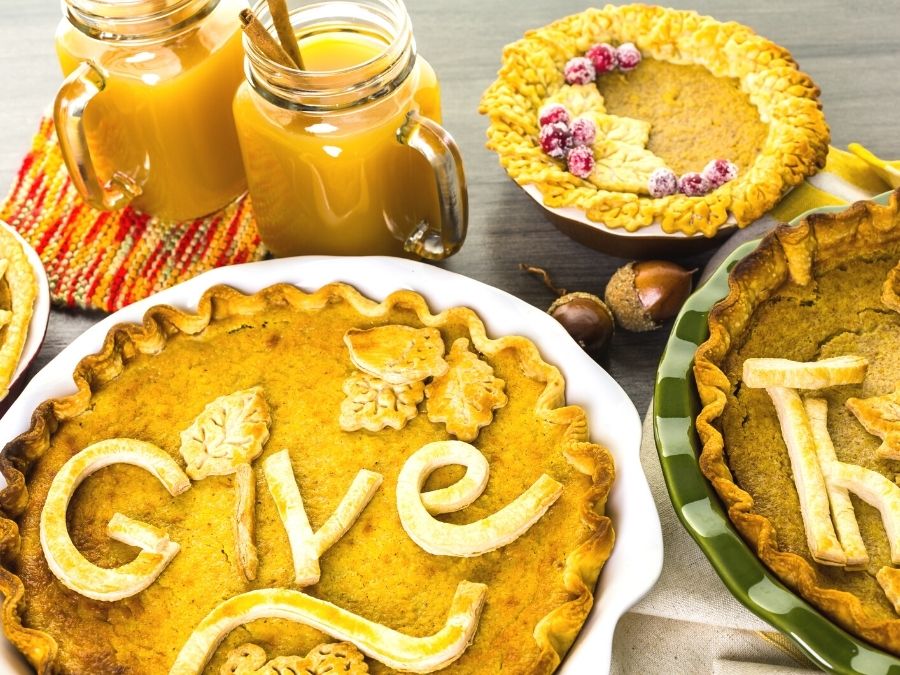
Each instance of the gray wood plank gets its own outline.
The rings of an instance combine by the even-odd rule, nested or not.
[[[517,270],[517,263],[525,261],[547,267],[566,288],[601,293],[610,274],[623,262],[570,241],[545,220],[539,208],[508,180],[493,154],[483,148],[485,121],[475,112],[480,95],[496,74],[503,45],[520,37],[524,31],[585,8],[584,0],[503,0],[407,0],[421,53],[434,65],[441,79],[446,127],[456,136],[464,155],[470,187],[471,217],[469,240],[461,252],[443,266],[499,287],[545,309],[553,297],[539,283]],[[751,3],[740,0],[673,0],[669,4],[744,23],[790,49],[800,64],[821,87],[823,104],[837,145],[860,141],[884,156],[900,157],[900,135],[897,131],[900,85],[896,73],[900,64],[900,4],[894,0],[876,0],[855,3],[839,0],[811,0],[801,4],[768,0]],[[46,110],[60,81],[53,45],[53,34],[61,12],[57,0],[0,1],[0,190],[10,183],[42,111]],[[605,365],[643,412],[650,399],[655,368],[666,337],[666,329],[648,334],[617,333]],[[101,315],[54,310],[45,345],[34,367],[42,366]],[[699,266],[708,256],[696,256],[684,263]]]

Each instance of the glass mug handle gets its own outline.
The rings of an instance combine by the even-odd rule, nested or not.
[[[440,125],[415,111],[410,111],[403,126],[397,132],[398,141],[422,154],[429,162],[434,172],[440,207],[440,223],[436,229],[426,221],[420,221],[404,242],[404,250],[421,258],[432,260],[441,260],[455,253],[462,245],[466,236],[468,213],[468,200],[466,183],[460,151],[454,140]]]
[[[103,210],[120,210],[141,193],[141,188],[132,178],[121,172],[116,171],[106,184],[101,184],[96,172],[87,142],[83,118],[89,102],[106,88],[106,79],[100,69],[89,60],[80,64],[64,81],[56,97],[54,107],[54,120],[62,156],[74,185],[86,202],[95,208]]]

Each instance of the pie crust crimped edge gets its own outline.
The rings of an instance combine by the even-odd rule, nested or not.
[[[807,74],[801,72],[788,51],[740,24],[720,22],[695,12],[635,4],[589,9],[526,33],[523,38],[505,47],[498,76],[482,96],[478,111],[490,118],[487,147],[498,153],[501,165],[519,185],[535,184],[542,194],[545,206],[582,208],[590,220],[630,233],[658,222],[664,232],[712,236],[733,216],[742,228],[768,212],[787,191],[824,167],[830,135],[819,100],[820,90]],[[693,197],[677,194],[657,199],[632,193],[602,190],[570,173],[544,154],[538,144],[538,109],[552,89],[564,83],[563,67],[569,58],[585,53],[596,41],[633,42],[645,56],[677,64],[701,64],[717,76],[738,78],[769,129],[765,144],[751,167],[733,180],[703,196]]]
[[[900,254],[900,189],[891,194],[888,206],[859,201],[841,213],[811,215],[795,227],[781,225],[765,236],[757,249],[739,263],[729,274],[729,294],[712,308],[709,317],[709,339],[699,346],[695,356],[694,375],[702,407],[696,418],[696,426],[702,445],[699,463],[702,471],[725,504],[731,521],[765,564],[782,580],[844,628],[893,653],[900,653],[900,619],[881,619],[872,616],[858,597],[848,592],[822,586],[815,568],[803,557],[779,549],[774,525],[769,519],[755,512],[753,498],[734,482],[725,457],[727,450],[718,423],[733,387],[720,367],[733,344],[740,343],[755,311],[788,281],[803,285],[810,283],[815,273],[833,269],[847,259],[882,254],[888,249]]]
[[[0,467],[9,484],[0,493],[0,591],[3,595],[2,614],[4,634],[40,673],[52,671],[58,646],[49,633],[22,625],[19,612],[25,589],[21,580],[13,571],[20,543],[17,519],[25,510],[29,499],[26,476],[33,463],[44,453],[60,422],[74,417],[89,407],[93,388],[115,379],[138,353],[160,353],[170,337],[178,333],[199,334],[214,320],[235,316],[255,314],[275,306],[290,306],[298,310],[314,310],[343,299],[361,315],[371,319],[385,318],[394,307],[414,311],[422,325],[438,327],[452,322],[466,326],[474,347],[489,357],[509,348],[517,351],[525,376],[546,383],[534,411],[549,423],[566,425],[560,450],[576,470],[592,478],[581,506],[581,518],[592,533],[567,555],[561,580],[570,597],[541,619],[532,634],[541,651],[532,673],[552,673],[573,643],[593,604],[593,591],[601,569],[612,552],[615,536],[611,519],[605,515],[605,504],[615,476],[614,460],[606,448],[589,440],[588,419],[582,407],[564,404],[565,382],[560,370],[542,360],[536,346],[527,338],[512,335],[491,340],[475,311],[457,306],[433,316],[421,294],[405,290],[395,292],[380,303],[370,300],[348,285],[334,282],[309,294],[290,284],[276,284],[249,296],[225,285],[211,287],[200,299],[195,314],[162,304],[146,310],[141,324],[120,324],[110,329],[99,352],[81,359],[72,375],[77,393],[43,402],[33,412],[30,429],[11,441],[0,454]]]

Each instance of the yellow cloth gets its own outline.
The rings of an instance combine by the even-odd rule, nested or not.
[[[848,204],[861,199],[868,199],[891,189],[893,186],[880,176],[873,164],[850,152],[830,146],[824,169],[795,188],[772,210],[772,215],[780,221],[787,222],[811,209],[824,206]]]

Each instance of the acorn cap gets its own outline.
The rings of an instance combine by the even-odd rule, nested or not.
[[[634,262],[629,262],[617,270],[609,280],[604,295],[605,302],[613,314],[617,323],[627,330],[635,332],[643,332],[656,329],[661,325],[652,318],[641,301],[635,282]]]

